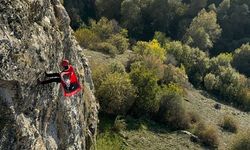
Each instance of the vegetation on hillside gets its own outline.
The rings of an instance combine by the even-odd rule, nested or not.
[[[226,103],[244,111],[250,111],[250,85],[249,74],[250,38],[250,30],[248,30],[250,23],[250,15],[249,11],[250,3],[246,0],[145,0],[141,1],[137,0],[88,0],[81,1],[78,5],[74,2],[64,0],[64,4],[69,13],[72,20],[72,26],[75,30],[75,36],[81,46],[85,48],[106,54],[113,58],[129,50],[131,54],[126,62],[115,61],[111,63],[106,62],[92,63],[93,77],[96,90],[96,96],[100,103],[102,113],[115,116],[122,115],[128,115],[138,118],[144,117],[163,124],[170,130],[178,130],[182,129],[189,130],[200,138],[203,144],[212,147],[216,147],[219,145],[217,131],[215,127],[208,125],[203,125],[202,121],[194,121],[196,116],[195,113],[187,109],[183,104],[187,89],[194,87],[204,90],[215,96]],[[232,118],[225,117],[220,126],[224,129],[233,132],[238,131],[238,126]]]
[[[143,1],[135,0],[84,0],[81,1],[77,0],[64,0],[64,4],[70,15],[72,21],[71,24],[74,29],[84,26],[89,25],[89,19],[93,19],[98,20],[103,17],[116,20],[122,27],[127,29],[131,39],[142,40],[151,40],[157,30],[164,33],[172,39],[179,40],[183,39],[192,46],[199,46],[199,48],[204,48],[214,55],[223,52],[231,52],[245,43],[250,42],[249,18],[250,18],[249,8],[250,4],[248,0],[147,0]]]

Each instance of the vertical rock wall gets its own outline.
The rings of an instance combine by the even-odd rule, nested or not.
[[[91,77],[91,72],[88,67],[88,63],[79,46],[72,35],[72,31],[69,25],[70,21],[67,13],[59,0],[0,0],[0,105],[0,149],[36,149],[40,150],[45,149],[87,149],[94,148],[95,139],[98,120],[97,116],[98,110],[98,105],[93,94],[93,85]],[[75,68],[81,82],[84,87],[84,92],[79,93],[72,97],[67,98],[63,96],[59,84],[53,83],[46,85],[37,85],[37,79],[45,80],[44,71],[53,72],[60,72],[59,63],[63,58],[68,58]]]

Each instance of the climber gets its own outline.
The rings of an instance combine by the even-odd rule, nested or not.
[[[61,83],[61,86],[63,90],[64,94],[64,96],[71,96],[75,94],[81,90],[81,87],[79,83],[76,75],[72,66],[72,65],[69,64],[69,61],[64,59],[61,63],[61,67],[63,67],[63,71],[60,73],[53,73],[47,74],[49,73],[45,72],[45,76],[48,77],[54,77],[47,80],[41,81],[38,78],[38,84],[46,84],[54,82],[59,83]]]

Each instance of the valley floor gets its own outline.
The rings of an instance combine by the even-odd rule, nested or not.
[[[219,139],[220,143],[218,149],[222,150],[229,149],[236,134],[225,131],[219,125],[225,115],[231,116],[235,119],[239,126],[239,130],[238,133],[243,132],[247,130],[250,124],[250,113],[243,112],[235,108],[223,103],[204,91],[191,88],[186,91],[187,93],[184,104],[188,110],[194,111],[199,114],[201,118],[205,123],[214,125],[218,129],[219,133]],[[129,129],[122,131],[119,135],[119,139],[122,145],[120,149],[143,150],[181,150],[185,150],[208,149],[199,144],[190,141],[190,136],[184,134],[178,131],[169,131],[162,125],[152,122],[142,123],[138,129]],[[85,49],[84,54],[89,58],[90,62],[117,61],[126,62],[130,56],[130,52],[118,56],[114,59],[104,54],[97,52],[86,50]],[[215,109],[215,104],[219,104],[221,107],[221,109]],[[105,149],[115,149],[111,147]],[[134,121],[138,123],[138,120]],[[103,118],[99,118],[102,120]]]

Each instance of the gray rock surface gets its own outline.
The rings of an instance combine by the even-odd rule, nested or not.
[[[48,149],[94,149],[98,119],[97,115],[98,111],[98,105],[93,94],[94,89],[91,77],[91,72],[88,66],[88,63],[84,55],[82,55],[82,50],[72,35],[72,30],[69,25],[70,21],[67,13],[59,0],[0,0],[0,149],[8,150],[11,149],[35,149],[39,150]],[[69,59],[75,68],[85,92],[81,92],[72,97],[64,97],[59,84],[53,83],[46,85],[37,85],[37,79],[44,79],[44,71],[55,72],[60,72],[59,63],[64,58]]]

